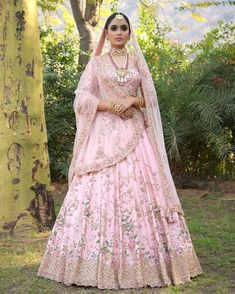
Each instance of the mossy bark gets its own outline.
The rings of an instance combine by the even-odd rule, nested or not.
[[[45,124],[43,90],[42,83],[42,60],[40,47],[37,5],[35,0],[1,0],[0,5],[0,107],[0,236],[10,232],[14,234],[19,226],[24,227],[42,230],[52,228],[55,220],[55,215],[53,201],[51,193],[49,162],[47,142],[47,133]]]

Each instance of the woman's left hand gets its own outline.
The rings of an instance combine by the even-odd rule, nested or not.
[[[123,109],[121,113],[119,114],[121,115],[128,109],[132,106],[133,106],[136,101],[136,97],[128,97],[130,98],[119,100],[119,102],[123,105]]]
[[[125,120],[126,120],[133,117],[133,112],[129,109],[128,108],[125,112],[120,115],[121,118]]]

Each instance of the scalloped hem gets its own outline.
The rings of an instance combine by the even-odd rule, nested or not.
[[[69,287],[69,286],[73,286],[75,285],[79,287],[91,287],[104,290],[105,289],[115,290],[128,289],[134,289],[153,288],[165,288],[171,286],[184,285],[182,284],[193,282],[192,279],[193,278],[197,277],[202,274],[203,274],[203,271],[199,269],[199,270],[194,273],[191,273],[191,274],[188,278],[183,281],[177,283],[173,283],[165,284],[163,285],[158,283],[154,284],[149,284],[149,283],[138,286],[132,287],[134,286],[118,287],[114,286],[108,287],[103,287],[98,285],[97,283],[93,284],[94,283],[79,282],[73,281],[75,282],[66,283],[65,281],[57,279],[56,277],[50,274],[46,273],[38,275],[36,276],[43,278],[58,282],[59,283],[61,283]]]
[[[157,288],[183,284],[188,282],[192,282],[191,278],[195,277],[203,273],[201,266],[193,248],[192,251],[188,251],[179,253],[174,252],[170,252],[167,258],[167,263],[164,258],[160,258],[154,262],[146,260],[139,260],[134,264],[121,263],[117,269],[113,263],[102,263],[102,261],[92,260],[84,260],[80,258],[76,259],[70,259],[62,256],[58,257],[46,253],[44,260],[38,271],[37,276],[56,281],[64,284],[68,286],[73,285],[89,287],[95,287],[101,289],[138,289],[148,287],[157,287]]]

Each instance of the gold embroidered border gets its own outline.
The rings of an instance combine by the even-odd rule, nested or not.
[[[178,252],[170,252],[166,261],[161,257],[157,263],[152,262],[149,260],[140,260],[135,264],[128,264],[123,261],[119,264],[117,264],[107,255],[101,255],[100,260],[86,260],[69,257],[59,256],[59,257],[45,253],[42,263],[38,271],[37,276],[46,278],[69,285],[73,284],[87,286],[97,287],[101,289],[121,289],[134,288],[136,289],[148,286],[153,287],[162,287],[172,285],[184,284],[191,281],[191,277],[201,274],[203,272],[194,249],[192,251]]]

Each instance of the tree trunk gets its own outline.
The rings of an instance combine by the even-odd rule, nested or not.
[[[89,59],[89,54],[92,52],[94,43],[94,29],[97,24],[99,20],[100,12],[100,7],[103,0],[70,0],[73,13],[76,24],[80,37],[80,43],[79,58],[78,65],[82,66],[86,65]]]
[[[42,62],[40,46],[37,8],[36,0],[1,0],[0,7],[0,24],[1,28],[0,43],[0,164],[0,237],[10,233],[16,236],[20,231],[23,235],[31,234],[33,230],[51,229],[55,221],[54,207],[50,185],[50,177],[46,127],[45,125],[43,91],[42,86]]]

